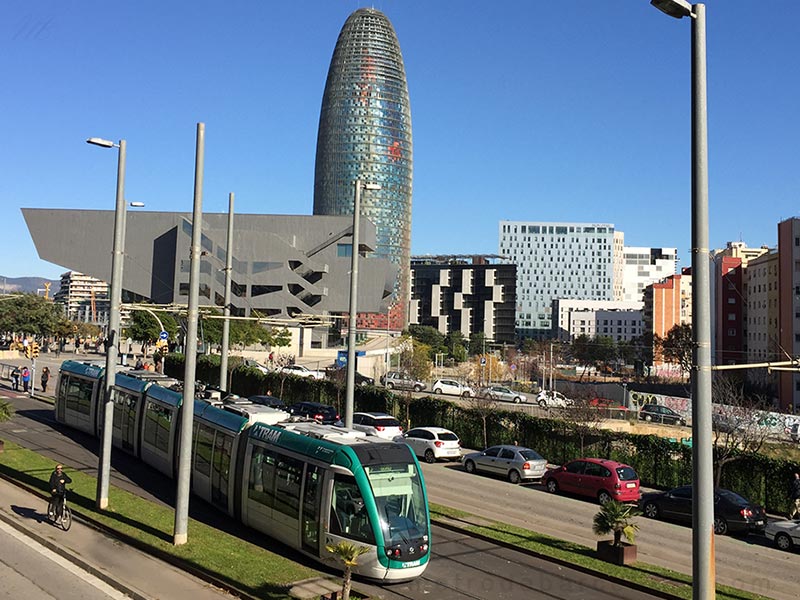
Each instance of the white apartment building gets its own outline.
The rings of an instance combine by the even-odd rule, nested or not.
[[[54,295],[54,302],[64,305],[66,317],[71,320],[93,323],[103,325],[107,323],[110,304],[109,297],[109,284],[93,277],[74,271],[70,271],[61,275],[59,291]]]
[[[552,330],[552,300],[557,299],[570,299],[611,301],[615,299],[615,271],[622,262],[623,234],[615,231],[613,223],[567,223],[512,221],[500,221],[499,226],[499,254],[517,265],[517,294],[516,327],[519,334],[526,337],[549,337]]]
[[[744,282],[746,303],[746,337],[747,363],[754,363],[785,360],[785,356],[781,355],[778,341],[779,329],[779,263],[777,249],[750,259],[744,273]],[[758,374],[764,376],[763,372]]]
[[[625,301],[642,301],[645,288],[649,285],[672,275],[676,274],[678,257],[676,248],[664,248],[634,247],[623,248],[622,284],[622,295],[619,299]]]
[[[643,302],[607,301],[558,299],[553,300],[552,312],[555,322],[553,337],[562,341],[570,341],[583,334],[591,338],[601,336],[610,338],[616,342],[629,341],[642,335],[643,331]]]

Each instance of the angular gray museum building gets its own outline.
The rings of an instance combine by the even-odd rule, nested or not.
[[[377,229],[375,255],[386,258],[399,269],[390,299],[389,327],[397,330],[405,328],[410,297],[410,259],[413,156],[410,104],[405,71],[397,36],[387,17],[373,8],[362,8],[351,14],[343,26],[332,56],[322,102],[317,145],[313,211],[315,215],[353,215],[355,180],[380,184],[381,190],[363,192],[360,213],[375,223]],[[359,326],[387,329],[386,314],[364,315],[369,309],[359,304]]]

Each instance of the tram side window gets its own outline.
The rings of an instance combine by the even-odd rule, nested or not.
[[[150,445],[166,453],[169,449],[169,434],[171,426],[172,416],[172,411],[149,400],[145,411],[144,436],[144,441]]]
[[[278,455],[275,472],[275,499],[274,508],[285,514],[296,518],[298,516],[300,499],[301,480],[303,464],[301,461],[286,456]]]
[[[75,378],[69,378],[64,394],[66,409],[73,412],[89,415],[91,411],[91,406],[93,387],[93,382]]]
[[[206,425],[200,424],[197,430],[196,435],[195,462],[195,468],[197,472],[207,476],[210,475],[212,455],[212,450],[214,442],[214,430]]]
[[[363,498],[354,477],[337,474],[335,476],[331,504],[329,530],[332,534],[341,535],[356,540],[374,544],[375,540],[368,514]]]
[[[276,458],[275,454],[262,447],[255,445],[252,451],[248,495],[249,498],[265,506],[270,508],[274,506],[274,497],[273,492],[275,472]]]

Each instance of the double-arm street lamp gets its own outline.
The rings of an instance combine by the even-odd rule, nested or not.
[[[692,279],[693,374],[692,378],[693,494],[692,500],[693,596],[696,600],[709,600],[715,598],[715,577],[713,527],[714,512],[713,499],[713,442],[711,420],[711,406],[710,293],[708,217],[708,166],[705,4],[691,4],[685,0],[651,0],[651,4],[668,15],[677,18],[690,17],[692,24]]]
[[[348,334],[345,415],[345,426],[351,428],[353,424],[354,396],[356,357],[357,302],[358,284],[358,266],[360,239],[360,203],[362,190],[381,190],[381,185],[373,183],[367,183],[355,179],[354,207],[352,239],[351,268],[349,314],[349,327]]]
[[[119,148],[118,161],[115,215],[113,241],[109,320],[106,338],[106,364],[104,384],[103,427],[97,483],[96,506],[102,510],[108,508],[109,485],[113,422],[113,409],[112,388],[115,382],[116,370],[118,359],[118,346],[120,335],[120,317],[126,219],[126,208],[124,194],[126,151],[126,140],[120,140],[118,144],[101,138],[88,138],[87,143],[107,148]],[[132,206],[144,206],[142,202],[131,203]]]

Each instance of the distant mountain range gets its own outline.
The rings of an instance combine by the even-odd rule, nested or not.
[[[0,276],[0,293],[12,293],[16,292],[31,293],[38,293],[44,296],[45,283],[51,283],[49,297],[53,297],[60,289],[60,280],[51,280],[39,277],[23,277],[15,278]]]

